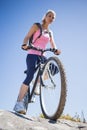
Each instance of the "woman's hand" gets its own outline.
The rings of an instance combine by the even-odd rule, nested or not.
[[[24,50],[28,50],[30,48],[26,45],[28,44],[24,44],[20,47]]]
[[[53,53],[57,55],[58,55],[62,52],[60,50],[56,49],[57,50]]]

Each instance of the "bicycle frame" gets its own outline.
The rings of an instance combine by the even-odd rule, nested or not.
[[[29,97],[29,102],[30,102],[34,93],[34,91],[36,87],[39,77],[40,79],[40,84],[43,85],[43,83],[41,77],[41,76],[43,69],[41,61],[40,61],[38,65],[38,70],[36,71],[38,71],[36,76],[34,84]]]
[[[34,91],[36,87],[39,77],[40,79],[40,85],[44,86],[41,76],[41,75],[43,71],[43,69],[44,65],[43,67],[41,61],[42,63],[42,59],[40,59],[40,61],[37,68],[38,68],[38,70],[35,80],[33,87],[30,93],[30,89],[29,87],[28,94],[29,92],[29,97],[28,102],[31,102],[32,97],[34,93]],[[39,48],[33,47],[32,45],[27,48],[31,49],[36,50],[41,52],[41,56],[43,56],[43,53],[47,51],[55,52],[57,50],[53,48],[54,49],[49,48],[44,50]],[[39,58],[40,58],[40,57],[39,56]]]

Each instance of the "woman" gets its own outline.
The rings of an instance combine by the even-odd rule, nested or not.
[[[41,27],[42,25],[42,35],[36,40],[35,40],[39,34],[40,32],[40,30],[36,24],[33,25],[26,36],[25,37],[23,42],[22,49],[27,50],[28,46],[27,44],[29,40],[32,35],[33,34],[34,34],[33,37],[33,46],[38,47],[39,45],[39,48],[45,49],[48,42],[50,42],[51,49],[52,48],[54,48],[58,50],[55,53],[56,55],[61,53],[60,50],[57,49],[53,38],[52,31],[50,36],[49,29],[50,31],[49,26],[55,19],[56,15],[54,11],[52,10],[48,10],[44,16],[42,20]],[[26,110],[24,104],[23,99],[28,90],[29,85],[33,78],[35,71],[35,64],[40,61],[39,60],[38,56],[42,55],[41,54],[41,52],[35,50],[29,49],[28,50],[28,54],[26,59],[27,65],[27,75],[22,85],[21,86],[17,101],[15,105],[14,110],[19,113],[26,114]]]

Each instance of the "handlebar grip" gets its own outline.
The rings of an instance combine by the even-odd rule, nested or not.
[[[52,50],[50,47],[50,51],[54,52],[54,53],[58,50],[54,48]]]

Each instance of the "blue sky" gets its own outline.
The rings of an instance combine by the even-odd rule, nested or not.
[[[86,59],[87,53],[87,1],[85,0],[49,0],[51,1],[43,0],[45,1],[37,0],[0,0],[0,61],[1,59],[0,66],[0,109],[8,110],[12,110],[16,100],[20,86],[25,77],[24,73],[22,72],[26,69],[26,65],[25,61],[27,53],[20,48],[24,38],[26,34],[29,30],[31,26],[34,22],[41,22],[41,20],[44,14],[48,9],[52,9],[56,12],[57,16],[55,21],[50,27],[52,30],[54,34],[54,38],[58,48],[61,49],[62,53],[59,57],[63,64],[66,72],[67,80],[67,88],[68,88],[66,105],[64,110],[64,114],[69,114],[73,117],[77,112],[81,117],[81,114],[82,110],[84,114],[86,119],[87,119],[87,100],[86,102],[87,96],[87,57]],[[37,100],[36,103],[32,104],[29,105],[28,114],[31,116],[36,116],[41,113],[41,112],[39,104],[39,99],[37,96]]]

